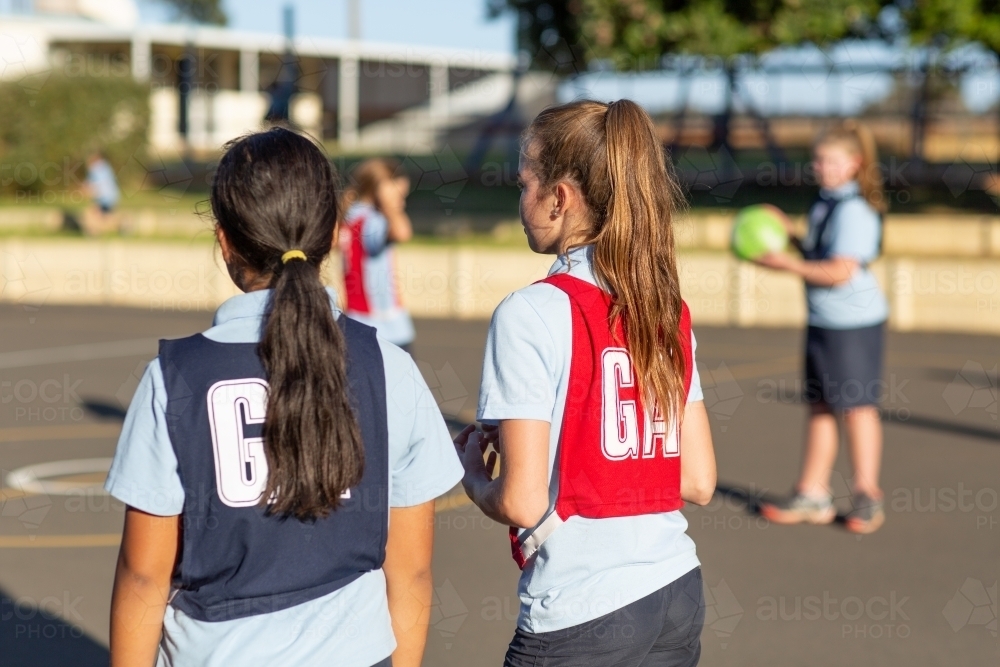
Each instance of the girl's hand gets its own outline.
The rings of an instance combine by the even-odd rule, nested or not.
[[[400,179],[394,178],[390,178],[382,181],[377,187],[376,196],[378,208],[383,212],[391,214],[401,212],[405,210],[405,200],[406,192]]]
[[[473,425],[469,425],[455,437],[454,443],[459,457],[465,470],[463,485],[472,498],[475,488],[483,484],[492,481],[497,459],[496,451],[491,452],[487,461],[483,461],[483,455],[491,442]]]
[[[494,450],[499,451],[499,428],[497,425],[485,424],[481,424],[481,428],[484,440],[486,444],[492,446]]]

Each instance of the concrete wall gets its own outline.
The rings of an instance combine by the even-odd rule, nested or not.
[[[883,251],[885,255],[901,255],[967,257],[1000,257],[1000,217],[993,215],[947,214],[890,214],[885,217]],[[677,227],[677,244],[679,248],[725,250],[729,247],[733,218],[733,212],[703,212],[699,211],[680,222]],[[805,222],[803,216],[792,219],[804,231]]]
[[[959,215],[893,214],[887,216],[884,232],[883,253],[888,256],[958,257],[1000,257],[1000,216],[963,214]],[[125,233],[130,236],[147,237],[191,237],[211,230],[211,221],[190,211],[170,213],[164,210],[124,208],[122,212]],[[680,220],[676,227],[677,247],[682,250],[728,251],[733,219],[733,212],[696,211]],[[0,231],[54,231],[62,224],[62,208],[54,206],[13,206],[0,208]],[[302,98],[299,110],[304,117],[315,118],[316,107],[311,98]],[[85,204],[84,198],[80,194],[65,201],[68,206]],[[512,234],[521,235],[519,223],[514,221]],[[801,216],[795,221],[801,226],[805,224]]]
[[[51,304],[105,304],[173,311],[210,310],[237,292],[210,242],[148,241],[125,239],[9,239],[0,240],[0,300],[35,308]],[[889,326],[897,330],[948,331],[1000,334],[1000,257],[935,258],[913,255],[886,257],[872,267],[889,296],[892,312]],[[478,247],[409,245],[399,249],[397,256],[400,287],[409,308],[417,317],[488,318],[499,301],[510,292],[544,276],[552,260],[526,250]],[[682,290],[697,324],[743,326],[802,326],[806,318],[801,281],[738,261],[724,251],[683,250],[679,253]],[[334,259],[324,270],[329,284],[338,284],[339,267]]]

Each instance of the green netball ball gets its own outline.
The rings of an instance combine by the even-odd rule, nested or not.
[[[789,239],[785,224],[786,216],[781,210],[774,206],[766,204],[748,206],[740,210],[735,219],[732,232],[731,245],[732,252],[739,258],[752,261],[768,253],[784,250],[788,243]]]

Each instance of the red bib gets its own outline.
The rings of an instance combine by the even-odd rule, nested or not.
[[[363,226],[366,221],[363,213],[344,221],[339,231],[343,262],[344,279],[347,302],[346,306],[348,311],[363,313],[370,313],[371,309],[368,297],[365,290],[364,275],[364,260],[367,255],[362,239]]]
[[[570,517],[603,518],[662,513],[679,509],[684,505],[680,495],[680,438],[678,428],[668,428],[659,409],[645,410],[629,351],[623,346],[624,336],[621,321],[609,326],[612,298],[608,293],[590,283],[564,273],[551,276],[542,281],[562,290],[569,297],[572,317],[572,350],[568,389],[556,460],[560,485],[554,510],[521,541],[515,527],[510,530],[513,556],[521,568],[555,529]],[[691,321],[687,305],[682,303],[680,338],[685,361],[684,393],[689,391],[692,376]]]

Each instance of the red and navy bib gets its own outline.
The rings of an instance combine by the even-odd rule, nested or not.
[[[681,466],[679,429],[668,425],[658,407],[644,406],[635,368],[625,342],[621,321],[611,322],[612,295],[588,282],[564,273],[548,277],[543,281],[564,292],[569,297],[572,322],[572,350],[568,389],[556,460],[559,488],[554,510],[524,538],[519,538],[516,529],[511,528],[512,553],[521,568],[545,540],[560,525],[574,515],[594,519],[662,513],[680,509],[683,505],[680,493]],[[684,361],[684,392],[689,392],[693,370],[690,312],[682,302],[680,337]]]

